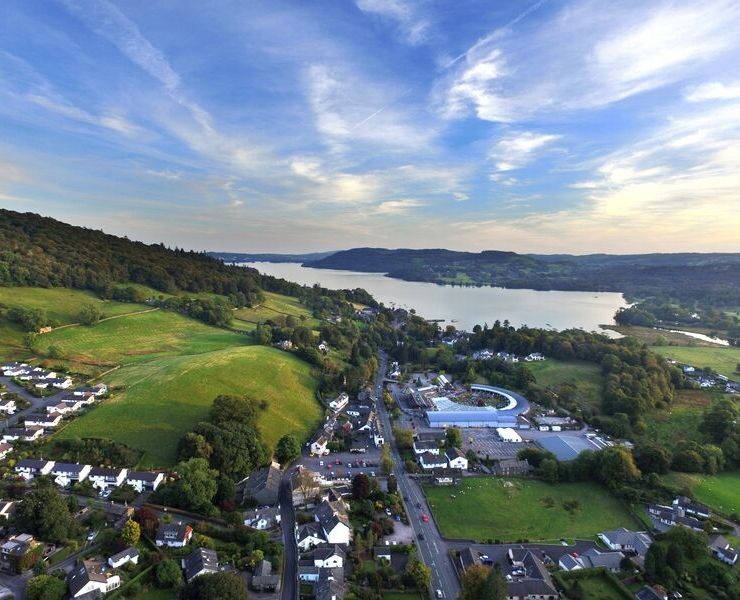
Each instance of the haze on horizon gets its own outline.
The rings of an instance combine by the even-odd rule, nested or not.
[[[5,1],[0,26],[0,205],[143,240],[199,249],[252,252],[308,252],[363,246],[508,250],[543,253],[740,251],[740,3],[720,0],[642,1],[542,0],[530,2],[371,0],[339,2],[239,1],[161,3],[103,0]]]

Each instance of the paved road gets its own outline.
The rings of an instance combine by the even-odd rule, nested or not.
[[[62,396],[70,392],[72,390],[62,390],[53,395],[40,398],[33,395],[24,388],[16,384],[8,377],[0,376],[0,382],[6,386],[8,392],[14,393],[30,402],[31,406],[25,410],[19,411],[5,419],[1,419],[0,423],[6,427],[12,427],[20,421],[22,422],[27,415],[31,413],[36,412],[40,409],[45,409],[46,406],[58,403]]]
[[[295,512],[293,506],[289,472],[287,468],[280,485],[279,497],[284,548],[283,559],[283,572],[281,596],[281,600],[297,600],[298,596],[297,571],[298,553],[295,537]]]
[[[456,575],[448,554],[449,545],[442,537],[434,521],[422,491],[416,482],[409,478],[403,467],[403,462],[392,435],[392,428],[389,416],[382,399],[383,380],[387,364],[386,353],[381,353],[375,387],[378,411],[385,434],[385,439],[389,440],[395,465],[393,471],[397,478],[399,490],[404,498],[405,508],[415,535],[420,557],[432,571],[431,590],[434,597],[436,590],[441,590],[443,599],[454,600],[459,596],[460,588]],[[421,517],[425,514],[430,517],[428,523],[424,523]],[[419,539],[419,534],[423,534],[423,539]]]

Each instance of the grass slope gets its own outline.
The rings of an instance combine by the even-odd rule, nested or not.
[[[654,346],[650,346],[651,350],[668,358],[684,363],[691,364],[699,368],[710,367],[717,372],[728,377],[737,376],[736,368],[740,360],[740,348],[715,346],[711,347]]]
[[[673,472],[663,477],[665,482],[671,485],[685,487],[691,490],[697,500],[720,512],[727,514],[736,513],[740,514],[740,471],[733,471],[711,476]]]
[[[583,403],[598,408],[601,402],[603,383],[603,377],[599,365],[582,361],[564,361],[552,359],[548,359],[544,361],[527,363],[527,367],[532,371],[538,384],[544,387],[550,387],[565,383],[572,383],[576,385],[581,395]]]
[[[622,527],[632,528],[640,526],[620,503],[601,486],[588,482],[551,485],[536,480],[485,478],[464,478],[458,488],[426,487],[425,492],[444,536],[484,541],[490,539],[505,541],[515,541],[520,539],[539,540],[554,540],[562,538],[591,538],[600,531]],[[581,508],[572,515],[561,506],[567,500],[579,500]],[[545,498],[551,498],[555,503],[550,509],[546,507]]]
[[[255,324],[259,324],[271,319],[275,319],[281,316],[292,316],[298,318],[304,318],[304,322],[307,327],[316,327],[319,321],[313,317],[310,311],[296,298],[289,297],[269,292],[265,292],[265,300],[261,305],[251,308],[244,308],[234,311],[234,315],[237,320]]]
[[[652,440],[671,445],[677,440],[694,440],[701,442],[703,437],[697,429],[703,414],[710,406],[724,396],[723,394],[711,393],[700,390],[677,390],[673,402],[668,410],[654,412],[646,423],[645,439]]]
[[[265,441],[272,446],[285,433],[294,432],[299,439],[307,435],[320,418],[320,409],[315,400],[315,381],[307,364],[291,355],[272,348],[260,346],[245,346],[189,355],[157,358],[147,362],[124,367],[110,376],[111,384],[125,386],[125,393],[76,420],[59,433],[62,438],[87,437],[108,437],[145,450],[145,464],[165,466],[174,464],[177,442],[194,424],[206,417],[214,397],[220,394],[248,394],[253,397],[267,400],[269,405],[260,422]]]

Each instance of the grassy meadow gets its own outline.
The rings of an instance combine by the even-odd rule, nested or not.
[[[492,539],[504,542],[525,539],[536,541],[579,538],[592,538],[600,531],[622,527],[632,528],[640,526],[619,501],[609,494],[605,488],[595,483],[587,482],[551,485],[538,480],[486,478],[466,477],[458,487],[425,487],[425,492],[444,537],[484,540]],[[579,501],[580,507],[569,513],[562,504],[575,500]]]
[[[543,387],[550,387],[565,383],[572,383],[576,385],[581,395],[582,404],[596,407],[600,406],[603,383],[603,378],[599,365],[582,361],[562,361],[549,358],[545,361],[525,363],[534,375],[538,384]]]
[[[697,428],[705,411],[721,398],[723,394],[713,393],[702,390],[676,390],[674,400],[669,409],[652,413],[646,421],[646,428],[645,437],[669,445],[678,440],[694,440],[701,442],[703,436],[698,432]]]
[[[662,478],[670,485],[685,487],[691,490],[696,499],[717,511],[726,514],[736,513],[740,514],[740,471],[722,473],[712,476],[672,472]]]
[[[313,317],[310,311],[296,298],[289,297],[269,292],[265,292],[265,299],[263,303],[255,307],[238,309],[234,312],[234,316],[237,321],[237,327],[241,327],[241,322],[256,324],[264,323],[265,321],[282,317],[292,316],[304,320],[305,325],[312,328],[317,326],[319,321]]]
[[[684,363],[691,364],[699,368],[708,367],[728,377],[737,377],[738,373],[736,369],[740,359],[740,348],[736,347],[715,346],[650,346],[651,350],[668,358]]]

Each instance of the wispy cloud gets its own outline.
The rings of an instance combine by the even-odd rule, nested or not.
[[[700,102],[710,100],[730,100],[740,98],[740,83],[727,84],[720,82],[709,82],[686,90],[685,97],[688,102]]]
[[[386,214],[396,214],[408,211],[415,208],[421,207],[427,204],[423,202],[415,199],[401,199],[397,200],[391,200],[383,202],[374,209],[377,214],[385,215]]]
[[[412,0],[355,0],[357,7],[364,12],[373,14],[396,23],[398,28],[398,33],[403,41],[411,45],[418,45],[427,41],[429,37],[431,25],[430,20],[420,14],[420,3]]]
[[[494,162],[495,176],[499,176],[504,173],[522,168],[535,158],[538,153],[546,146],[559,139],[559,135],[548,134],[526,131],[516,133],[500,139],[493,147],[490,156]]]

